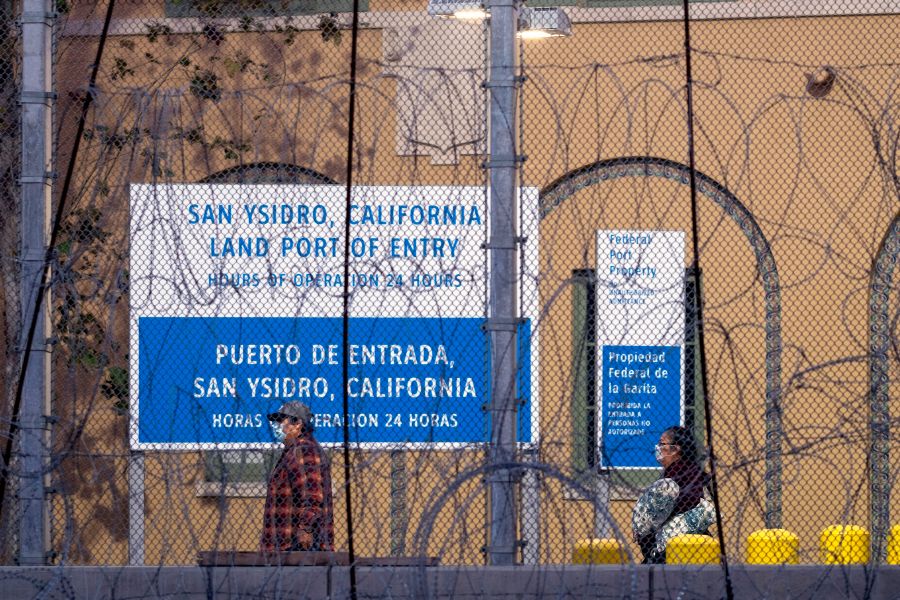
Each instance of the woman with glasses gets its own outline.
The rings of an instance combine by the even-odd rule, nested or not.
[[[681,426],[673,426],[663,432],[655,449],[656,460],[663,468],[662,476],[647,488],[639,498],[633,510],[632,521],[634,541],[639,544],[645,563],[664,563],[666,546],[669,540],[678,535],[688,533],[709,535],[708,528],[716,520],[713,505],[703,496],[704,488],[710,483],[710,477],[702,468],[702,457],[691,431]]]

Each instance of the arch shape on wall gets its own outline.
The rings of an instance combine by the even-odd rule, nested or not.
[[[781,460],[783,411],[781,399],[781,377],[782,347],[780,286],[777,268],[769,243],[752,214],[726,187],[702,172],[695,170],[697,191],[720,207],[738,226],[746,237],[756,257],[757,269],[763,285],[765,297],[765,357],[766,391],[765,422],[766,426],[765,459],[766,506],[765,521],[767,528],[780,528],[782,524],[782,465]],[[690,168],[686,165],[663,158],[648,156],[634,156],[603,160],[577,169],[568,173],[550,184],[541,191],[539,202],[540,219],[544,219],[557,207],[580,190],[611,180],[629,177],[647,177],[668,179],[688,186],[690,182]]]
[[[199,183],[216,184],[335,184],[339,183],[325,175],[314,170],[286,163],[268,162],[257,162],[231,167],[212,174],[200,180]]]
[[[896,213],[881,243],[874,261],[870,278],[869,313],[869,399],[870,457],[871,465],[869,471],[870,495],[871,560],[879,562],[885,560],[886,540],[890,526],[890,442],[889,379],[891,340],[890,296],[893,286],[894,271],[900,252],[900,213]]]

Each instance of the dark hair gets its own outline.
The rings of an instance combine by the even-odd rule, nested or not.
[[[672,426],[664,431],[663,435],[668,434],[672,441],[672,443],[680,448],[680,455],[682,460],[694,463],[699,465],[704,458],[702,452],[698,447],[694,436],[690,429],[680,426]]]

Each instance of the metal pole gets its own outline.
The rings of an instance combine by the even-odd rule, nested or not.
[[[490,464],[510,463],[516,459],[516,416],[518,400],[516,387],[518,306],[518,253],[516,187],[516,172],[521,159],[516,152],[516,89],[520,83],[515,71],[515,49],[518,7],[517,0],[489,0],[490,19],[489,116],[490,137],[489,160],[485,166],[490,170],[490,239],[488,246],[490,257],[490,312],[486,326],[490,339],[491,371],[491,423]],[[488,553],[490,565],[512,565],[516,557],[516,516],[514,475],[508,468],[490,472],[490,539]]]
[[[49,439],[46,420],[50,412],[50,349],[47,341],[50,330],[49,310],[50,292],[43,294],[43,301],[38,305],[50,234],[52,142],[52,81],[51,77],[52,31],[55,16],[49,0],[24,0],[21,19],[23,48],[21,110],[22,139],[21,186],[21,222],[22,330],[20,348],[31,355],[24,365],[22,398],[18,418],[20,470],[19,501],[20,514],[19,531],[19,565],[45,565],[50,544],[45,496]],[[28,344],[28,330],[34,322],[32,344]]]
[[[406,451],[398,449],[391,451],[390,456],[391,461],[390,480],[390,556],[403,556],[406,551],[406,540],[409,517],[407,505],[407,480],[408,476],[406,464]]]
[[[596,490],[596,496],[594,500],[594,537],[603,539],[612,537],[613,532],[611,523],[609,518],[610,512],[610,489],[611,471],[607,469],[600,469],[594,479],[594,486]]]
[[[529,469],[522,475],[521,494],[521,529],[523,542],[522,561],[524,565],[538,565],[540,555],[540,473],[534,469]],[[525,463],[536,463],[538,459],[537,450],[531,449],[526,451]]]
[[[143,566],[145,562],[145,524],[144,520],[145,506],[144,500],[145,492],[144,486],[145,478],[145,457],[142,451],[133,451],[130,455],[127,470],[128,488],[129,492],[128,505],[129,532],[128,543],[128,564],[132,566]]]

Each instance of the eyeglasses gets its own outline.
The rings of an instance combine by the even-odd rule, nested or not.
[[[667,447],[677,446],[677,444],[671,443],[659,443],[655,445],[655,450],[662,450],[663,448],[664,447],[669,446]]]

